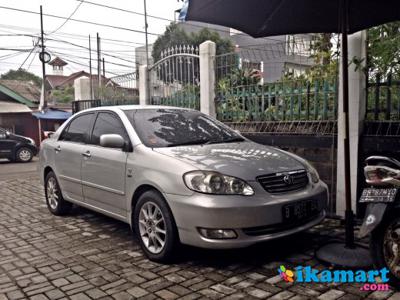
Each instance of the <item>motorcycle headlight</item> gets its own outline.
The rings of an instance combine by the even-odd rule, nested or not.
[[[210,194],[231,195],[244,195],[249,196],[254,194],[254,192],[250,185],[249,185],[244,181],[238,178],[221,174],[217,172],[207,171],[192,171],[184,174],[183,178],[185,183],[188,188],[194,191],[204,193]]]
[[[320,179],[319,176],[319,175],[316,169],[308,163],[307,166],[307,170],[310,175],[311,179],[312,182],[314,183],[318,183]]]

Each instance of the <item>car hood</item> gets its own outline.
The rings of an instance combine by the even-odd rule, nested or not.
[[[272,147],[262,145],[248,141],[244,141],[246,142],[203,145],[182,146],[167,148],[154,148],[154,151],[187,162],[200,169],[217,171],[224,174],[238,177],[247,180],[255,180],[256,176],[280,172],[284,172],[293,170],[304,169],[304,165],[292,155]]]
[[[29,139],[28,139],[25,137],[20,135],[14,134],[10,134],[9,140],[10,139],[16,141],[27,143],[30,143]]]

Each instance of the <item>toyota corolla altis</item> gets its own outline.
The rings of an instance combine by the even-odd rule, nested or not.
[[[326,186],[320,179],[315,169],[304,159],[284,151],[252,142],[218,121],[198,111],[171,107],[149,106],[117,106],[91,109],[76,114],[63,124],[53,136],[42,143],[40,153],[40,177],[44,185],[47,204],[50,212],[56,215],[67,214],[73,203],[129,223],[135,231],[143,250],[151,260],[166,261],[173,257],[180,243],[207,248],[238,248],[300,232],[321,222],[325,216],[325,209],[328,195]]]

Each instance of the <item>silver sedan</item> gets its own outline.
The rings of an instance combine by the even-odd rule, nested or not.
[[[128,223],[135,230],[143,250],[150,259],[157,261],[168,261],[173,257],[180,243],[207,248],[238,248],[300,232],[321,222],[325,216],[325,209],[328,195],[326,184],[321,181],[315,169],[304,159],[284,151],[252,142],[218,121],[197,111],[171,107],[147,106],[114,106],[87,110],[76,114],[63,124],[53,136],[42,143],[40,153],[40,177],[45,188],[46,201],[50,212],[56,215],[66,215],[74,204],[88,208]]]

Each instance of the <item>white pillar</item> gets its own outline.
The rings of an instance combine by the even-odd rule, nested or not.
[[[349,131],[350,153],[351,194],[352,204],[352,208],[354,212],[356,211],[357,195],[357,182],[358,168],[363,166],[358,165],[359,140],[362,133],[365,115],[366,103],[366,79],[362,67],[355,71],[355,65],[350,63],[349,68]],[[345,208],[344,165],[343,136],[344,132],[340,129],[340,125],[344,121],[342,113],[343,101],[342,93],[343,85],[340,67],[339,77],[338,112],[338,139],[337,162],[337,182],[336,205],[336,213],[344,217]],[[366,54],[366,31],[361,31],[348,36],[348,58],[349,62],[355,57],[365,60]]]
[[[213,117],[217,116],[216,115],[215,102],[215,66],[216,44],[211,41],[206,41],[200,45],[199,53],[200,57],[200,110],[204,113]]]
[[[146,105],[150,104],[150,97],[149,92],[150,90],[148,86],[149,84],[148,71],[148,67],[145,65],[141,66],[139,66],[139,104],[142,105]]]
[[[86,77],[80,77],[82,78],[75,79],[74,82],[74,95],[75,101],[84,100],[89,100],[91,99],[90,88],[90,79]]]

